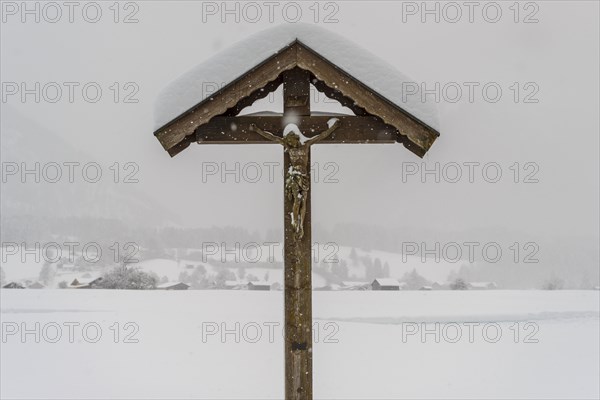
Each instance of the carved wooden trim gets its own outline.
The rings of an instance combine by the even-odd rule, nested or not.
[[[156,131],[155,135],[171,156],[176,155],[196,139],[196,131],[210,122],[212,118],[219,116],[235,116],[245,107],[274,90],[282,83],[282,72],[298,67],[308,71],[316,79],[313,83],[318,90],[339,101],[360,116],[372,115],[379,118],[386,124],[395,128],[397,132],[395,140],[420,157],[424,155],[439,135],[438,132],[374,91],[343,70],[300,42],[295,41],[214,94],[194,107]],[[240,143],[245,141],[239,137]],[[366,140],[360,143],[372,142]]]
[[[297,62],[300,67],[311,71],[317,79],[323,82],[328,86],[337,90],[353,100],[360,107],[370,114],[380,117],[384,122],[397,128],[401,135],[405,136],[416,146],[408,149],[422,157],[439,135],[439,133],[366,86],[340,68],[306,46],[299,43],[297,54]],[[399,141],[406,143],[401,137]]]
[[[199,127],[209,122],[211,118],[225,113],[230,109],[235,107],[241,99],[248,97],[258,90],[265,87],[269,82],[277,80],[283,71],[296,67],[296,54],[297,46],[292,44],[249,71],[205,100],[156,131],[155,135],[165,149],[169,150],[184,140],[186,136],[191,135]]]

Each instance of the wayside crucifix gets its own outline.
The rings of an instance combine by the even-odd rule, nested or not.
[[[217,92],[207,96],[200,95],[191,108],[165,123],[154,134],[172,157],[193,143],[204,145],[219,144],[279,144],[283,146],[284,166],[284,206],[285,389],[286,399],[311,399],[313,391],[312,378],[312,296],[311,273],[311,146],[320,143],[350,144],[355,143],[400,143],[421,158],[440,134],[422,119],[405,110],[404,106],[416,106],[399,102],[393,91],[403,81],[386,70],[378,70],[376,60],[371,72],[357,71],[360,76],[355,76],[327,58],[330,46],[340,47],[347,46],[348,62],[366,57],[355,48],[336,38],[328,48],[326,37],[315,38],[312,28],[308,33],[303,27],[297,34],[286,29],[269,33],[261,38],[247,39],[245,53],[264,53],[264,43],[256,43],[266,39],[275,43],[292,38],[283,48],[276,48],[264,59],[254,61],[254,66],[238,75]],[[239,115],[241,110],[274,91],[283,84],[283,113],[279,115],[261,114]],[[355,115],[343,115],[311,113],[310,84],[318,90],[352,110]],[[172,88],[166,97],[189,96],[189,87],[195,85],[202,75],[215,70],[208,64],[178,82]],[[370,75],[388,73],[387,82],[381,93],[370,87]],[[236,58],[235,51],[222,57]],[[340,51],[330,53],[339,58]],[[313,48],[321,46],[321,51]]]

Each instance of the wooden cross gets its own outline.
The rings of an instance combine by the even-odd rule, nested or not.
[[[419,156],[423,156],[438,136],[438,132],[420,121],[302,43],[296,40],[210,97],[156,131],[155,135],[172,157],[194,142],[201,144],[228,144],[273,143],[283,145],[285,179],[284,184],[285,352],[285,399],[312,399],[312,295],[311,272],[311,185],[310,162],[311,145],[318,143],[400,143]],[[273,91],[283,83],[284,108],[282,115],[238,115],[241,110]],[[355,115],[312,115],[310,104],[310,83],[320,91],[352,110]],[[309,139],[302,142],[296,128]]]

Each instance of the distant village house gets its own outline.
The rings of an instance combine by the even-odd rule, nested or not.
[[[42,289],[46,287],[45,285],[38,281],[32,283],[27,286],[28,289]]]
[[[21,284],[17,282],[9,282],[9,283],[1,287],[4,289],[23,289],[26,287]]]
[[[76,278],[70,283],[68,287],[70,288],[79,289],[88,289],[92,288],[97,287],[100,282],[101,282],[103,278],[102,277],[98,277],[96,278]]]
[[[161,290],[185,290],[189,289],[190,285],[187,284],[182,282],[168,282],[161,284],[157,285],[156,289]]]
[[[248,282],[248,290],[262,290],[266,291],[273,290],[277,290],[281,289],[281,285],[277,282],[263,281],[254,281],[252,282]]]
[[[400,290],[400,284],[398,280],[391,278],[377,278],[371,283],[372,290],[396,290],[396,291]]]

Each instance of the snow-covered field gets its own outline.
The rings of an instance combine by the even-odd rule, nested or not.
[[[599,398],[599,291],[482,291],[384,292],[361,291],[355,292],[314,292],[315,345],[314,350],[314,398],[350,398],[354,399],[395,398]],[[243,398],[262,399],[283,397],[283,292],[223,291],[188,291],[0,290],[2,327],[0,391],[1,398]]]

